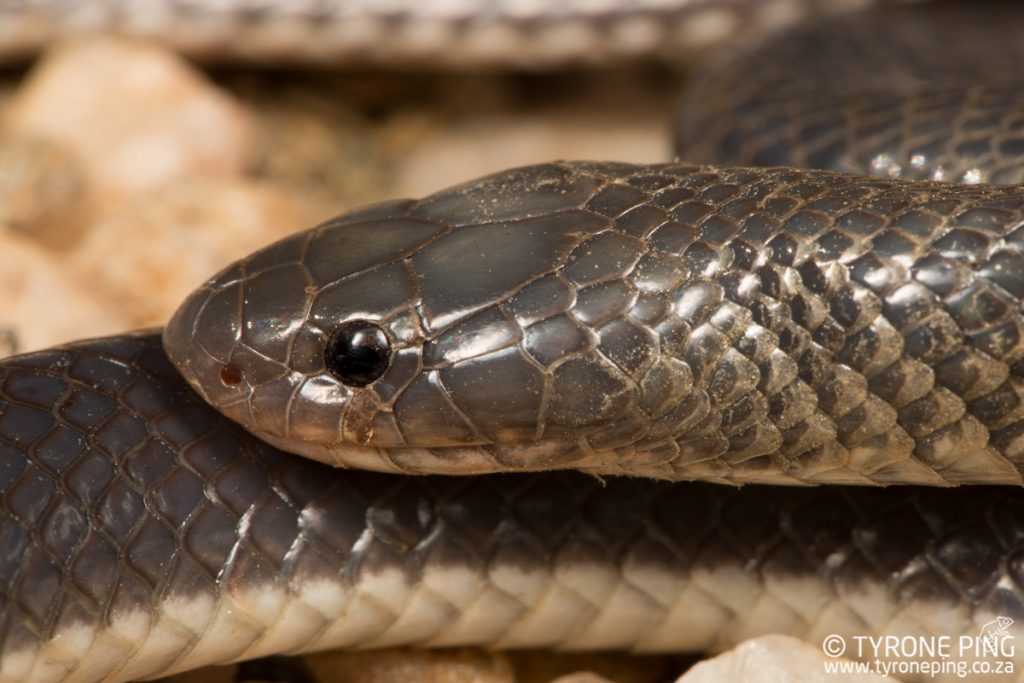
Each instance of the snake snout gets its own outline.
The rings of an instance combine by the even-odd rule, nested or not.
[[[308,295],[301,265],[297,257],[306,235],[299,234],[288,238],[226,268],[189,296],[169,321],[164,333],[164,347],[180,372],[208,402],[258,435],[284,435],[288,428],[286,411],[282,410],[303,378],[296,368],[295,349],[302,346],[296,338],[302,326]]]

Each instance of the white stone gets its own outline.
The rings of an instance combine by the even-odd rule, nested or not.
[[[232,262],[292,232],[307,228],[328,217],[328,212],[315,206],[315,202],[305,202],[272,185],[240,179],[211,179],[207,178],[139,195],[103,217],[90,227],[84,239],[71,257],[74,269],[129,316],[133,327],[163,325],[186,295],[217,271]]]
[[[246,110],[181,58],[166,50],[144,42],[108,37],[73,41],[48,51],[12,100],[3,124],[6,133],[38,137],[64,145],[75,153],[91,179],[99,188],[118,190],[153,188],[181,178],[203,175],[236,175],[251,164],[256,154],[257,126]]]
[[[75,339],[119,332],[130,327],[125,317],[115,309],[109,308],[51,254],[33,242],[0,229],[0,330],[13,333],[18,351],[30,351]]]
[[[732,650],[697,664],[679,679],[676,683],[718,683],[725,681],[736,683],[896,683],[896,679],[872,673],[843,673],[826,670],[826,664],[848,661],[827,657],[819,648],[792,637],[779,635],[767,635],[745,641]]]

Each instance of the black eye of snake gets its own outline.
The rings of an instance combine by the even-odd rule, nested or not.
[[[386,370],[390,362],[390,341],[382,328],[375,324],[367,321],[358,320],[346,323],[339,327],[331,337],[326,349],[325,358],[327,368],[333,376],[347,386],[356,387],[364,387],[379,378]]]

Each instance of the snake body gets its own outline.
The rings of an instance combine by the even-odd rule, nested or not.
[[[30,3],[8,0],[0,3],[0,60],[32,55],[51,42],[97,32],[111,32],[158,41],[205,60],[269,63],[443,66],[447,68],[474,69],[490,66],[540,68],[576,63],[612,63],[658,55],[668,60],[690,59],[713,47],[733,41],[748,41],[802,19],[833,14],[870,5],[878,0],[571,0],[555,4],[504,0],[423,3],[412,0],[301,0],[151,0],[141,3],[130,0],[35,0]]]
[[[0,435],[4,466],[0,472],[3,607],[0,613],[0,679],[7,681],[123,681],[263,654],[403,644],[632,649],[639,651],[696,651],[721,648],[762,632],[784,632],[819,641],[827,634],[972,634],[996,617],[1024,618],[1021,583],[1024,517],[1019,489],[1011,487],[873,489],[852,487],[734,487],[615,478],[603,482],[582,473],[496,474],[473,477],[412,477],[332,468],[273,449],[220,415],[190,390],[166,358],[156,332],[87,342],[6,360],[0,368]]]
[[[162,333],[150,332],[85,342],[0,361],[0,681],[123,681],[263,654],[406,644],[618,648],[642,651],[715,650],[760,633],[784,632],[819,641],[826,635],[973,636],[995,621],[1014,637],[1024,609],[1022,478],[1024,323],[1024,198],[1017,187],[870,179],[826,171],[564,162],[507,171],[426,198],[372,206],[295,235],[225,269],[189,298]],[[372,376],[337,370],[337,338],[354,322],[385,340]],[[696,478],[729,483],[1016,484],[948,490],[912,487],[730,487],[673,481]],[[387,472],[336,471],[288,452]],[[722,149],[780,149],[715,137]],[[423,476],[431,468],[471,477]],[[632,473],[663,480],[595,476]]]

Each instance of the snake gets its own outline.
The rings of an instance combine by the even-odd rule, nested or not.
[[[0,361],[0,681],[125,681],[273,654],[404,645],[712,652],[764,633],[790,633],[815,644],[871,637],[970,638],[996,624],[1011,672],[1018,659],[1011,645],[1024,614],[1024,253],[1024,201],[1014,160],[1024,133],[1009,73],[1014,6],[939,3],[872,10],[778,32],[696,74],[677,123],[681,161],[658,164],[564,161],[508,170],[415,200],[396,200],[352,211],[228,265],[186,299],[165,328],[73,343]],[[986,39],[962,42],[989,57],[994,79],[983,81],[951,39],[941,59],[965,80],[949,85],[915,47],[972,32]],[[894,65],[868,48],[896,35],[916,57]],[[702,12],[752,17],[750,5],[722,2],[693,3]],[[785,55],[807,66],[806,81],[772,67]],[[271,23],[271,2],[244,15],[257,29]],[[858,70],[880,84],[848,92]],[[310,25],[331,22],[326,2]],[[751,115],[730,126],[726,111]]]

